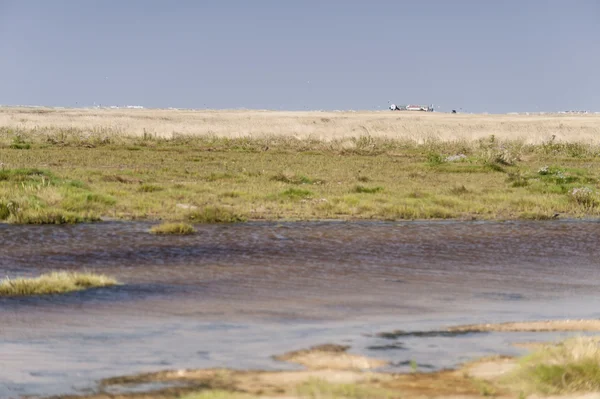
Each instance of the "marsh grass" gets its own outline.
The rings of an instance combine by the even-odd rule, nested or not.
[[[43,274],[34,278],[18,278],[12,279],[6,278],[0,281],[0,296],[28,296],[37,295],[58,294],[83,290],[95,287],[104,287],[119,284],[115,279],[99,274],[60,271]]]
[[[461,186],[457,186],[450,189],[449,192],[452,195],[461,196],[466,194],[470,194],[468,193],[472,192],[463,185],[459,185]]]
[[[597,194],[594,190],[588,187],[579,187],[569,190],[569,198],[575,203],[587,209],[597,208],[600,204],[600,199]]]
[[[510,186],[516,188],[529,186],[529,180],[528,176],[524,175],[520,170],[518,170],[514,172],[508,172],[507,175],[507,182],[510,183]]]
[[[239,214],[229,209],[218,206],[208,206],[198,210],[193,211],[187,214],[187,218],[191,221],[197,223],[204,223],[208,224],[217,223],[234,223],[243,222],[248,219],[244,216]]]
[[[23,137],[19,135],[15,135],[11,144],[9,148],[13,149],[17,149],[21,150],[26,149],[30,149],[32,145],[28,142],[24,141]]]
[[[285,183],[298,185],[305,184],[322,184],[326,183],[323,180],[310,178],[304,175],[299,175],[294,173],[286,172],[280,172],[272,177],[271,180]]]
[[[0,219],[14,223],[66,223],[96,220],[100,217],[178,221],[184,220],[195,223],[229,223],[247,220],[366,219],[390,220],[463,218],[470,219],[538,219],[559,213],[563,217],[600,217],[598,202],[600,145],[591,143],[572,146],[556,141],[551,144],[527,144],[497,139],[442,141],[429,138],[423,141],[369,136],[329,140],[275,136],[228,138],[213,136],[188,136],[180,134],[164,137],[149,133],[143,137],[128,136],[120,132],[63,130],[18,132],[21,138],[33,145],[28,151],[15,151],[8,148],[17,132],[0,128]],[[450,162],[443,154],[461,154],[460,161]],[[584,187],[593,191],[590,195],[574,190]],[[129,146],[139,146],[142,150],[130,151]]]
[[[185,223],[179,223],[171,222],[173,223],[166,222],[168,223],[163,223],[159,225],[153,226],[150,230],[151,233],[161,235],[190,235],[196,232],[193,226],[189,224]]]
[[[519,215],[518,219],[529,220],[539,221],[548,220],[552,220],[557,218],[557,216],[550,214],[538,212],[524,212],[520,214]]]
[[[141,192],[146,193],[150,193],[164,190],[164,188],[157,185],[151,184],[143,184],[139,186],[138,191]]]
[[[522,358],[517,369],[505,378],[504,383],[515,389],[521,389],[528,394],[536,393],[546,395],[574,393],[597,392],[600,388],[600,346],[597,338],[589,337],[579,337],[570,339],[555,345],[546,345],[541,348]]]
[[[31,168],[0,169],[0,220],[22,224],[66,224],[96,221],[100,219],[98,214],[116,203],[115,199],[107,195],[90,192],[87,185],[78,180],[60,178],[46,170]]]
[[[86,213],[77,213],[59,210],[47,209],[32,210],[28,209],[23,211],[17,212],[6,219],[10,222],[18,224],[32,224],[37,225],[52,224],[56,225],[69,224],[74,224],[88,222],[96,222],[101,220],[100,217],[94,214]],[[2,214],[6,215],[6,211]]]
[[[431,166],[437,166],[442,164],[446,162],[445,158],[442,154],[438,153],[432,153],[434,152],[427,154],[427,163]]]
[[[378,193],[384,191],[384,188],[379,186],[375,187],[368,187],[361,185],[355,185],[352,191],[356,193],[360,193],[373,194]]]
[[[280,197],[296,200],[305,198],[309,198],[313,196],[313,192],[309,190],[296,188],[290,188],[280,193]]]

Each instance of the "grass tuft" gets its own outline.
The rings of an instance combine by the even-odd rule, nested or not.
[[[96,222],[100,220],[100,218],[93,214],[80,214],[72,212],[59,210],[52,210],[42,209],[38,210],[32,209],[27,209],[10,216],[7,220],[11,223],[20,224],[28,224],[43,225],[52,224],[56,225],[81,223],[88,222]]]
[[[10,209],[8,204],[3,202],[4,201],[0,201],[0,221],[2,221],[7,220],[10,215],[11,214]]]
[[[518,368],[505,379],[506,383],[514,387],[520,387],[525,393],[536,393],[545,395],[590,392],[597,392],[600,388],[600,345],[597,338],[589,337],[571,338],[556,345],[545,346],[522,358]]]
[[[187,215],[188,219],[196,223],[204,223],[208,224],[217,223],[234,223],[243,222],[247,220],[245,217],[236,213],[231,210],[222,207],[212,206],[207,206],[202,209],[193,211]]]
[[[432,153],[434,152],[427,154],[427,163],[431,166],[435,166],[443,164],[445,162],[445,158],[442,154],[438,153]]]
[[[543,220],[552,220],[557,218],[553,215],[547,214],[548,213],[532,212],[524,212],[519,215],[519,219],[528,220],[542,221]]]
[[[49,180],[55,178],[51,172],[39,169],[31,168],[20,168],[18,169],[4,169],[0,170],[0,181],[18,182],[22,182],[30,180]]]
[[[149,193],[161,191],[163,190],[163,188],[159,186],[151,184],[141,184],[138,190],[140,192]]]
[[[78,291],[95,287],[104,287],[119,284],[115,279],[103,275],[91,273],[84,273],[60,271],[43,274],[34,278],[18,278],[14,279],[6,278],[0,281],[0,296],[24,296],[56,294]]]
[[[600,201],[595,192],[591,188],[587,187],[578,187],[572,189],[569,193],[569,197],[572,201],[585,208],[589,208],[589,209],[597,207],[600,205]]]
[[[308,198],[312,196],[314,194],[310,191],[308,190],[293,188],[291,188],[284,191],[280,194],[282,197],[286,197],[290,199],[299,199]]]
[[[271,180],[276,181],[284,182],[285,183],[298,185],[303,184],[323,184],[325,181],[318,179],[312,179],[308,177],[303,175],[299,175],[292,173],[280,172],[272,177]]]
[[[384,188],[379,186],[375,187],[368,187],[360,185],[356,185],[353,189],[352,191],[356,193],[363,193],[372,194],[381,192],[385,189]]]
[[[459,196],[470,193],[470,189],[469,191],[464,185],[459,185],[461,186],[456,186],[449,190],[449,193],[453,195]]]
[[[154,234],[165,235],[190,235],[195,233],[195,229],[192,225],[185,223],[162,223],[162,224],[154,226],[149,231]]]
[[[31,144],[23,140],[23,139],[20,135],[16,135],[18,136],[14,137],[13,141],[10,145],[11,150],[12,149],[20,149],[18,150],[27,149],[31,149]]]

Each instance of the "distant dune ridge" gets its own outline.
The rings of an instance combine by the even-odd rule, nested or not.
[[[211,135],[225,137],[292,136],[300,139],[311,138],[322,140],[329,140],[368,135],[378,137],[413,140],[419,142],[432,139],[444,141],[473,140],[493,135],[501,140],[522,140],[533,145],[548,140],[553,136],[560,141],[595,143],[600,143],[600,114],[489,115],[406,112],[297,111],[210,110],[138,109],[121,109],[99,108],[87,109],[0,107],[0,127],[25,130],[38,129],[45,131],[69,129],[132,136],[150,134],[162,137],[171,137],[175,134],[188,135]]]

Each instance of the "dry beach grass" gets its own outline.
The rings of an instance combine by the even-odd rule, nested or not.
[[[28,296],[37,295],[60,294],[74,291],[78,291],[96,287],[104,287],[118,284],[115,279],[100,274],[80,272],[70,272],[62,271],[48,273],[32,278],[6,278],[0,281],[0,296]]]
[[[175,135],[189,135],[193,136],[212,135],[219,137],[234,138],[240,137],[287,136],[304,139],[309,138],[326,141],[367,135],[376,138],[411,140],[422,142],[429,140],[451,141],[462,140],[476,140],[494,135],[501,140],[522,140],[529,144],[539,144],[554,135],[559,140],[600,143],[600,115],[563,115],[556,114],[534,115],[486,115],[397,112],[326,112],[310,111],[302,112],[268,111],[203,111],[136,109],[67,109],[0,107],[0,126],[18,130],[60,131],[69,130],[100,133],[111,135],[142,136],[146,134],[169,139]]]

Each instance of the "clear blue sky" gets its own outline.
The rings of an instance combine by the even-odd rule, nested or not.
[[[138,105],[149,107],[300,109],[376,109],[392,102],[434,103],[446,111],[455,108],[473,112],[550,111],[573,109],[600,110],[600,0],[585,0],[283,0],[0,0],[0,105],[28,104],[57,106]]]

